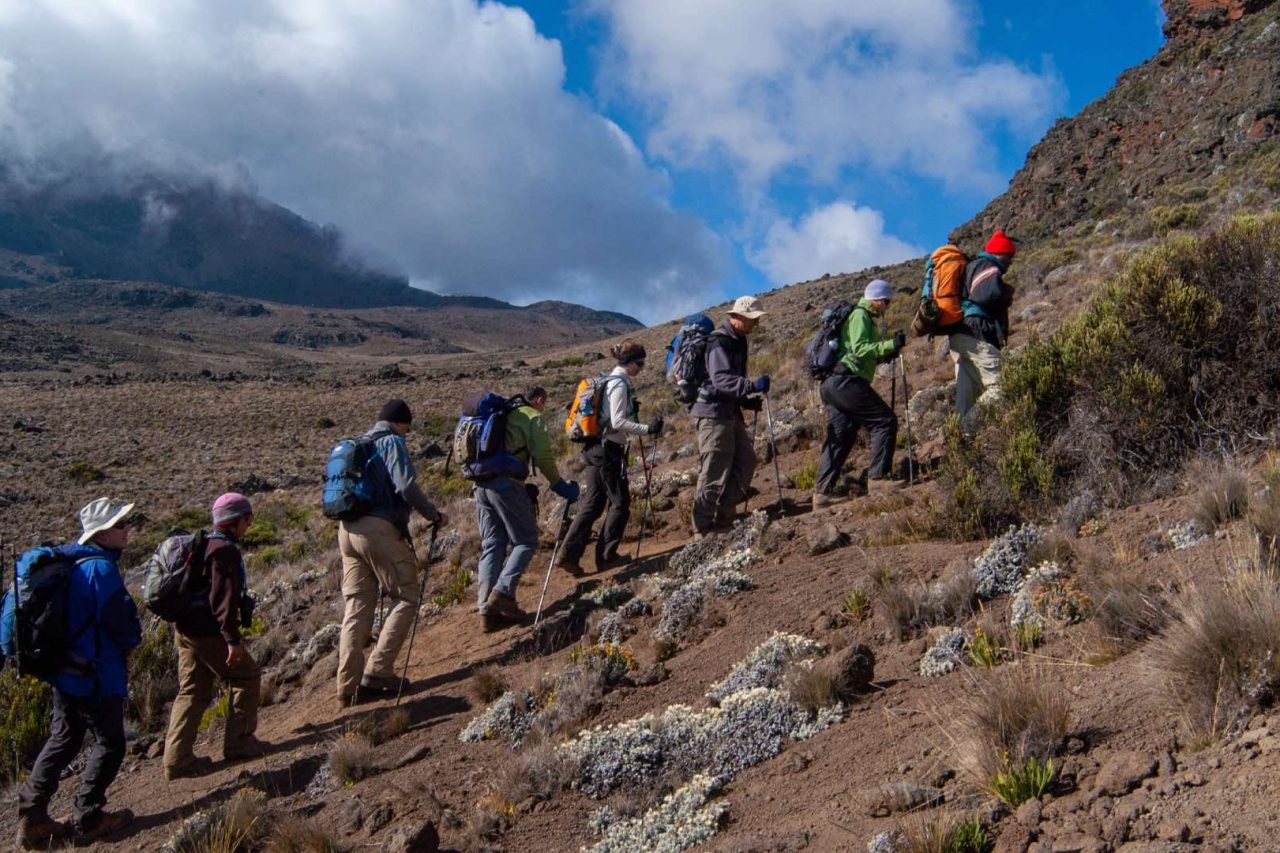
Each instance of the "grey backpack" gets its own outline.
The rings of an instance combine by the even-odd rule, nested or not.
[[[147,609],[166,621],[173,622],[185,613],[192,599],[192,594],[201,578],[208,536],[206,532],[200,531],[194,534],[178,533],[165,539],[145,564],[142,598]]]

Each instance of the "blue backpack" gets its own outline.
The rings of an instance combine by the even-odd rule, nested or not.
[[[369,475],[371,466],[376,457],[376,440],[393,433],[384,431],[375,434],[340,440],[330,451],[324,474],[322,494],[322,512],[328,518],[341,521],[351,521],[363,516],[374,506],[376,499],[376,480]]]
[[[664,369],[666,377],[678,402],[688,405],[696,401],[699,390],[708,377],[705,360],[706,346],[714,327],[712,320],[704,314],[696,313],[688,316],[668,347]]]
[[[501,476],[523,479],[529,475],[527,463],[506,447],[506,428],[508,413],[528,403],[521,395],[505,398],[491,391],[484,391],[473,394],[466,398],[454,433],[452,455],[459,463],[464,478],[475,481],[482,481]]]
[[[69,650],[82,633],[94,624],[90,619],[73,633],[69,627],[68,602],[71,574],[79,565],[75,555],[78,546],[71,544],[57,546],[46,544],[26,551],[16,560],[12,584],[0,606],[0,650],[15,663],[19,673],[48,681],[56,674],[72,665]]]

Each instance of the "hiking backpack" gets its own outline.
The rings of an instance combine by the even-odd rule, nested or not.
[[[510,412],[528,403],[524,398],[518,395],[511,398],[505,398],[491,391],[483,391],[471,395],[464,400],[463,409],[454,432],[452,455],[460,463],[462,475],[468,480],[481,481],[501,476],[523,479],[528,475],[528,465],[506,446],[507,419]]]
[[[602,430],[601,410],[604,404],[604,394],[608,381],[622,379],[609,373],[603,373],[597,376],[583,378],[578,385],[573,399],[569,407],[565,423],[566,438],[574,442],[584,442],[601,437]]]
[[[826,306],[820,316],[818,329],[806,347],[804,353],[804,362],[806,370],[813,379],[821,381],[831,376],[840,363],[841,337],[843,326],[855,308],[850,302],[840,300]]]
[[[705,357],[707,344],[714,327],[713,321],[704,314],[699,313],[688,316],[667,349],[665,376],[672,388],[677,401],[688,406],[696,401],[701,387],[707,379]]]
[[[176,533],[163,541],[145,564],[142,598],[147,609],[165,621],[173,622],[183,615],[191,602],[191,596],[203,569],[202,562],[207,549],[207,535],[203,530],[194,534]]]
[[[912,329],[916,336],[932,335],[945,328],[963,321],[963,308],[965,271],[970,259],[956,246],[949,244],[939,248],[933,252],[926,264],[920,305],[912,322]]]
[[[71,664],[70,650],[76,639],[94,623],[90,619],[74,633],[70,630],[68,608],[71,574],[78,566],[74,544],[55,546],[50,543],[26,551],[16,561],[11,587],[5,594],[0,611],[0,650],[15,663],[19,673],[46,681]]]
[[[384,431],[376,434],[342,439],[330,451],[324,473],[322,493],[322,511],[326,518],[342,521],[352,521],[366,514],[372,507],[375,501],[375,481],[368,475],[370,465],[376,457],[376,440],[392,433]]]

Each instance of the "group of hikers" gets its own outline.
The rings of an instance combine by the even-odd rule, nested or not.
[[[13,590],[0,613],[0,645],[23,672],[37,674],[53,688],[50,734],[19,792],[19,846],[38,849],[72,834],[85,841],[113,834],[133,821],[129,810],[105,811],[106,792],[124,761],[128,657],[143,641],[138,610],[122,579],[118,563],[129,538],[134,505],[100,497],[79,511],[82,534],[76,543],[26,552],[14,568]],[[580,384],[564,428],[582,444],[583,486],[561,476],[543,416],[549,397],[542,386],[508,399],[486,391],[466,399],[452,447],[465,476],[472,480],[479,536],[477,607],[486,632],[523,621],[516,589],[539,544],[538,488],[528,481],[536,469],[565,504],[554,565],[577,578],[596,522],[605,515],[593,552],[597,572],[627,562],[619,551],[630,515],[629,442],[663,435],[664,417],[642,422],[631,382],[647,367],[645,346],[628,339],[612,349],[616,367]],[[451,521],[422,490],[405,440],[414,418],[405,400],[385,402],[371,430],[332,449],[322,503],[327,516],[337,519],[343,607],[336,679],[338,707],[403,695],[409,683],[394,667],[420,613],[423,588],[408,523],[415,512],[438,531]],[[229,694],[221,754],[228,763],[261,756],[268,748],[256,735],[261,673],[242,636],[254,612],[239,544],[254,518],[251,500],[235,492],[222,495],[211,506],[212,531],[165,542],[148,564],[144,601],[161,601],[163,588],[176,590],[156,612],[173,624],[178,657],[178,685],[163,749],[166,781],[206,775],[215,765],[192,751],[200,724],[221,680]],[[700,465],[691,521],[695,540],[729,530],[751,485],[757,457],[744,414],[768,406],[769,375],[750,376],[748,338],[767,313],[754,295],[737,298],[718,327],[702,316],[685,325],[670,350],[666,372],[695,423]],[[866,285],[858,304],[832,305],[805,357],[826,409],[827,427],[812,497],[815,510],[850,496],[842,474],[859,429],[868,430],[871,446],[864,486],[869,493],[897,487],[893,459],[899,421],[872,384],[877,367],[900,357],[907,333],[888,333],[880,324],[895,294],[892,284],[877,278]],[[979,255],[945,274],[946,258],[936,253],[928,269],[917,332],[948,336],[956,377],[956,414],[971,428],[977,407],[999,398],[1001,353],[1008,336],[1012,288],[1004,279],[1017,248],[1002,231],[995,231]],[[56,567],[65,579],[61,633],[32,640],[33,620],[22,617]],[[51,818],[48,804],[89,731],[94,741],[82,768],[70,825]],[[389,600],[373,650],[368,652],[381,597]]]

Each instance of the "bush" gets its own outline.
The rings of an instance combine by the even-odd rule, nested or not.
[[[1055,773],[1054,763],[1052,759],[1043,760],[1033,757],[1029,757],[996,773],[989,782],[989,791],[1010,806],[1015,808],[1030,799],[1037,799],[1047,791]]]
[[[193,815],[182,824],[163,848],[164,853],[252,853],[272,831],[264,793],[250,789],[241,789],[225,802]]]
[[[1003,657],[1003,650],[997,638],[979,627],[975,629],[973,640],[969,643],[967,653],[968,660],[972,665],[980,668],[991,669],[998,665]]]
[[[137,723],[140,730],[145,733],[158,732],[167,726],[169,705],[176,696],[178,687],[177,673],[178,657],[171,624],[152,616],[148,629],[144,631],[142,643],[129,658],[129,694],[126,708],[128,716]]]
[[[65,471],[70,478],[78,483],[87,485],[100,482],[106,478],[106,474],[100,469],[87,463],[81,462],[70,464]]]
[[[348,732],[336,740],[331,747],[328,759],[328,768],[335,783],[348,787],[375,774],[378,768],[374,746],[368,736],[355,732]]]
[[[47,685],[32,678],[18,675],[16,668],[7,665],[0,672],[0,779],[11,782],[21,777],[22,768],[28,767],[48,736],[51,710],[50,692]]]
[[[1158,587],[1145,581],[1132,569],[1107,566],[1086,576],[1085,588],[1090,600],[1094,603],[1092,617],[1102,634],[1104,641],[1120,652],[1128,651],[1160,631],[1168,620],[1163,591]]]
[[[263,514],[256,514],[252,523],[246,531],[239,544],[247,548],[255,548],[269,546],[276,546],[280,544],[280,535],[275,520]]]
[[[509,686],[497,667],[491,665],[479,669],[475,674],[472,681],[470,691],[473,698],[479,704],[486,705],[494,701],[507,691]]]
[[[842,601],[842,609],[848,616],[856,621],[863,621],[871,612],[871,600],[869,594],[861,589],[856,589],[846,594]]]
[[[796,666],[787,674],[786,685],[788,694],[793,702],[808,712],[815,714],[824,709],[840,704],[841,691],[838,678],[828,670],[812,667]]]
[[[343,848],[329,833],[307,820],[298,818],[288,817],[279,822],[272,833],[263,853],[339,853]]]
[[[989,853],[993,847],[993,843],[987,831],[976,817],[960,818],[953,813],[943,811],[931,813],[916,813],[901,820],[897,828],[894,850],[898,853]]]
[[[1067,735],[1070,718],[1069,700],[1057,676],[1045,674],[1036,668],[1026,665],[993,670],[990,676],[977,680],[964,696],[959,721],[961,731],[956,740],[962,750],[961,760],[968,771],[975,775],[982,787],[998,795],[997,786],[1007,784],[1010,773],[1020,779],[1029,773],[1039,779],[1037,768],[1052,767],[1051,761]]]
[[[1254,559],[1257,569],[1275,577],[1280,576],[1280,468],[1273,468],[1264,475],[1264,489],[1252,500],[1248,517],[1249,526],[1254,540]]]
[[[1188,472],[1188,480],[1197,487],[1194,499],[1193,517],[1203,531],[1213,531],[1221,525],[1244,516],[1249,504],[1249,490],[1247,478],[1243,472],[1224,461],[1200,461],[1191,465]]]
[[[805,491],[812,490],[815,486],[817,474],[817,462],[812,463],[808,463],[792,475],[793,487],[798,490]]]
[[[943,523],[951,537],[962,541],[988,537],[1016,523],[1019,519],[1013,500],[1001,480],[999,471],[989,456],[978,443],[964,432],[960,419],[954,414],[948,418],[944,429],[945,453],[941,470],[941,478],[947,498],[947,505],[942,515]]]
[[[465,568],[459,567],[440,581],[436,591],[431,594],[429,600],[435,607],[446,608],[459,603],[465,598],[466,592],[471,583],[471,577],[469,571]]]
[[[1169,706],[1178,710],[1187,731],[1195,738],[1219,738],[1255,708],[1271,704],[1280,685],[1280,589],[1270,576],[1250,572],[1238,576],[1225,585],[1205,588],[1191,587],[1184,592],[1177,604],[1177,619],[1149,647],[1147,666]]]
[[[976,600],[976,578],[966,566],[956,566],[942,579],[932,584],[917,583],[911,584],[898,583],[890,579],[880,584],[879,600],[884,618],[895,638],[901,640],[913,635],[922,629],[934,626],[955,624],[973,612],[973,607]]]

